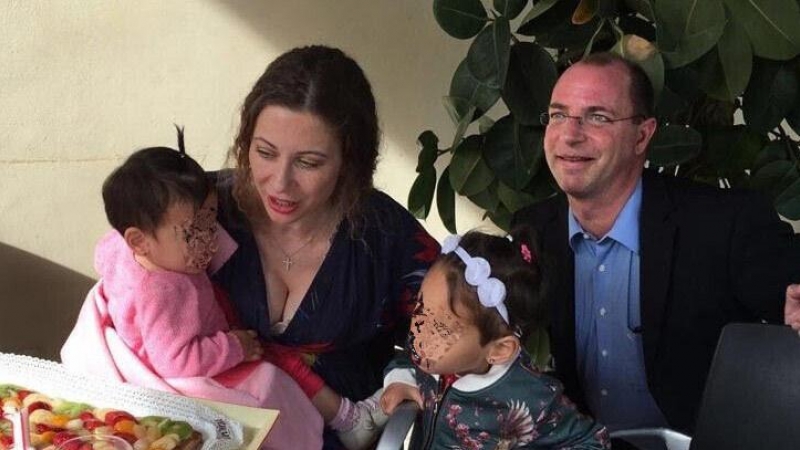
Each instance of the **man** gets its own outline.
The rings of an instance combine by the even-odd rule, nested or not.
[[[565,385],[568,395],[612,430],[663,425],[691,433],[710,363],[722,327],[729,322],[782,322],[785,302],[787,323],[792,319],[800,329],[800,291],[787,290],[787,284],[800,282],[800,254],[790,227],[781,221],[770,204],[756,193],[716,188],[644,171],[646,150],[657,126],[653,113],[653,90],[642,69],[613,54],[594,54],[568,68],[554,87],[548,113],[542,118],[546,126],[544,144],[547,163],[564,194],[517,212],[513,224],[530,224],[538,231],[544,259],[553,265],[550,279],[551,341],[556,373]]]

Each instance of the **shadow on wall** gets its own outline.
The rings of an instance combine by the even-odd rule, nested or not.
[[[294,0],[290,2],[254,2],[247,0],[218,1],[221,8],[229,12],[280,53],[297,46],[319,44],[339,47],[352,56],[362,67],[371,83],[377,100],[381,126],[386,139],[398,143],[412,158],[409,168],[412,172],[416,162],[416,136],[427,127],[440,127],[450,133],[453,128],[441,103],[442,96],[446,95],[452,71],[466,54],[466,44],[446,37],[434,21],[431,5],[426,2],[386,0],[371,1],[355,0],[338,0],[334,2],[321,2],[317,0]],[[253,82],[271,60],[266,55],[258,72],[254,74]],[[426,118],[434,117],[433,123],[427,123]]]
[[[89,277],[22,250],[0,243],[0,326],[0,352],[23,354],[53,360],[59,360],[59,350],[73,326],[85,296],[95,282]]]

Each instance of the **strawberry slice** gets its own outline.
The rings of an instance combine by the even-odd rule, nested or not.
[[[61,446],[64,442],[72,438],[76,437],[76,435],[70,432],[64,431],[59,431],[53,436],[52,443],[57,446]]]
[[[92,431],[97,428],[99,427],[106,426],[105,422],[95,418],[91,418],[83,421],[83,427],[88,431]]]
[[[136,436],[132,434],[124,432],[114,432],[113,435],[117,437],[121,438],[127,441],[131,445],[135,444],[137,440],[138,440]]]
[[[42,423],[38,423],[35,425],[35,429],[37,434],[41,434],[50,431],[54,431],[56,430],[52,427]]]
[[[29,414],[34,411],[39,409],[52,410],[52,409],[51,405],[41,401],[31,403],[28,407],[28,412]]]
[[[115,411],[110,411],[106,413],[105,418],[105,423],[113,427],[118,421],[127,419],[133,421],[134,423],[138,423],[134,417],[129,413],[124,411],[114,410]]]
[[[83,420],[96,419],[96,418],[92,412],[88,411],[82,411],[77,417]]]
[[[29,390],[22,389],[17,391],[17,396],[20,401],[22,401],[32,392]]]

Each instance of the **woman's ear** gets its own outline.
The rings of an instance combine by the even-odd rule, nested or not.
[[[496,339],[489,344],[489,351],[487,354],[487,362],[492,365],[502,365],[511,362],[517,355],[520,349],[520,344],[519,340],[516,336],[510,335]]]
[[[123,237],[126,243],[137,256],[147,256],[149,252],[149,242],[145,233],[140,229],[136,227],[129,227],[124,231]]]

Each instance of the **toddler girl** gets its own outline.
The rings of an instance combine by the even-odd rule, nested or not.
[[[511,449],[515,448],[580,449],[610,449],[606,429],[580,413],[562,393],[560,382],[541,373],[531,365],[529,357],[521,347],[521,338],[537,327],[541,327],[543,312],[540,294],[542,277],[529,233],[521,229],[504,238],[473,231],[463,237],[449,236],[442,246],[442,254],[424,278],[412,322],[408,348],[411,361],[397,359],[386,375],[381,405],[386,413],[391,413],[401,401],[408,399],[418,402],[424,412],[412,436],[412,448]]]
[[[201,397],[253,406],[277,408],[281,410],[278,424],[269,436],[275,447],[316,448],[321,446],[321,419],[300,388],[272,365],[261,361],[262,357],[286,367],[279,355],[266,355],[253,330],[230,329],[237,321],[224,293],[213,285],[207,273],[235,251],[236,245],[224,230],[218,228],[214,186],[201,166],[186,154],[180,129],[178,133],[179,150],[162,147],[145,148],[134,153],[108,177],[103,186],[103,197],[107,218],[114,229],[101,239],[96,249],[95,266],[101,278],[88,298],[75,329],[62,350],[62,359],[66,365],[84,369],[95,366],[93,372],[119,373],[124,381]],[[365,447],[376,432],[372,414],[359,411],[366,406],[342,398],[318,379],[321,403],[329,410],[345,412],[336,416],[340,439],[352,449]],[[107,331],[91,334],[86,317],[100,317],[96,324],[113,330],[113,340]],[[111,355],[103,368],[89,361],[95,353]],[[102,340],[107,347],[97,352],[89,351],[88,347]],[[316,375],[305,372],[303,382],[310,383]],[[275,441],[276,433],[289,438]],[[114,345],[117,338],[125,345]]]

